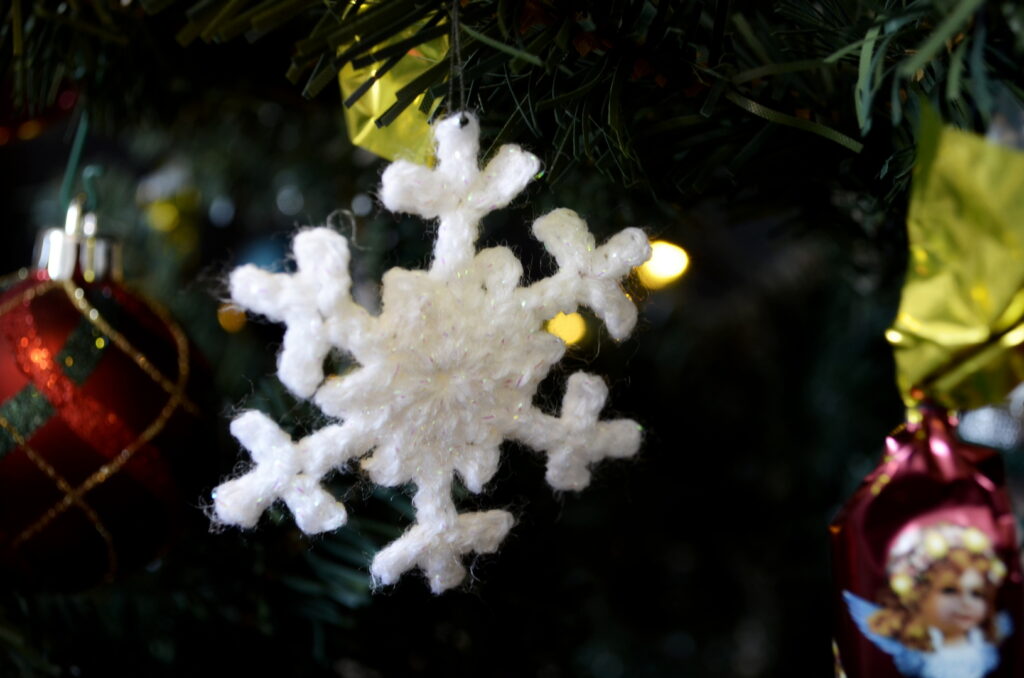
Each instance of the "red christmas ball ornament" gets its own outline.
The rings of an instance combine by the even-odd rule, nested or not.
[[[20,579],[62,590],[81,589],[150,562],[166,549],[190,502],[181,492],[182,468],[195,463],[204,421],[195,396],[200,391],[194,352],[181,329],[165,310],[127,291],[120,283],[119,251],[113,242],[95,236],[95,219],[76,204],[70,209],[67,227],[44,232],[38,247],[38,268],[9,276],[0,286],[0,508],[0,562]]]

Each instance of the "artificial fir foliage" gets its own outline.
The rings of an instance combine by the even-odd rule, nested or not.
[[[651,186],[667,199],[701,193],[719,181],[735,182],[746,165],[772,161],[792,143],[792,136],[772,134],[781,126],[818,137],[816,169],[836,155],[837,162],[863,150],[863,136],[878,130],[884,138],[867,138],[871,169],[902,191],[912,159],[917,96],[932,97],[950,119],[969,128],[990,121],[1000,89],[1024,95],[1018,57],[1024,45],[1024,10],[1015,1],[943,0],[892,3],[867,0],[736,2],[726,0],[600,3],[475,1],[461,4],[462,74],[470,85],[469,102],[481,108],[488,143],[536,140],[554,180],[572,163],[585,163],[628,185]],[[245,1],[228,3],[163,1],[127,3],[104,0],[83,4],[43,0],[12,3],[3,31],[5,75],[15,108],[37,111],[53,103],[65,80],[80,84],[113,126],[123,119],[125,99],[142,108],[180,105],[202,93],[194,76],[218,60],[216,50],[206,50],[188,70],[167,67],[181,56],[180,45],[249,41],[251,52],[269,51],[274,39],[292,47],[277,50],[280,61],[261,60],[262,78],[282,72],[307,97],[319,97],[344,66],[394,65],[395,56],[443,35],[451,4],[435,0],[391,0],[387,2]],[[389,125],[417,99],[428,110],[449,91],[449,63],[443,59],[378,104],[377,125]],[[392,43],[397,34],[419,25],[429,28]],[[836,144],[847,153],[832,154],[826,144]]]
[[[126,277],[170,310],[213,368],[210,415],[224,421],[247,409],[262,411],[294,442],[332,423],[277,382],[274,358],[284,328],[231,308],[228,273],[243,265],[292,276],[289,243],[298,226],[325,225],[349,242],[352,298],[374,309],[385,270],[429,267],[434,232],[422,220],[385,213],[378,192],[384,163],[349,141],[344,109],[358,104],[379,133],[399,135],[407,113],[437,120],[458,107],[460,72],[467,106],[480,120],[481,163],[513,141],[538,158],[541,172],[518,201],[481,221],[479,248],[509,247],[518,254],[526,287],[555,273],[555,266],[523,225],[564,204],[585,217],[599,244],[632,225],[686,249],[691,267],[679,280],[657,291],[626,285],[640,316],[632,336],[619,345],[587,310],[581,317],[587,331],[536,389],[539,409],[557,412],[571,372],[602,374],[610,395],[598,421],[633,418],[644,427],[643,451],[633,460],[595,465],[588,490],[564,497],[550,493],[544,458],[503,443],[502,462],[484,500],[456,484],[454,502],[464,511],[505,510],[518,520],[496,556],[467,557],[465,583],[438,597],[412,578],[371,596],[372,556],[414,524],[413,487],[378,488],[350,474],[327,475],[323,486],[350,514],[345,527],[311,538],[300,533],[286,508],[271,507],[256,532],[209,532],[210,490],[248,467],[226,425],[217,429],[203,489],[182,505],[182,535],[148,568],[75,595],[12,585],[0,593],[0,675],[207,675],[222,671],[293,675],[724,676],[817,675],[831,671],[829,571],[825,525],[877,459],[880,442],[904,416],[885,333],[897,312],[907,257],[906,200],[924,100],[947,122],[982,134],[1023,97],[1024,8],[1011,0],[629,1],[603,3],[485,0],[457,2],[461,59],[452,61],[451,1],[14,1],[0,7],[0,196],[5,222],[2,272],[24,267],[38,229],[64,222],[60,186],[83,111],[92,123],[81,156],[106,168],[96,184],[100,222],[126,243]],[[1024,463],[1014,447],[1006,457],[1010,495],[1021,496]],[[327,354],[325,373],[345,373],[352,366],[342,354]],[[426,70],[403,83],[408,58]]]

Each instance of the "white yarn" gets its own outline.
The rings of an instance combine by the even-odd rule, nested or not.
[[[513,437],[533,448],[547,451],[549,455],[546,478],[551,487],[562,490],[579,490],[586,487],[590,480],[589,465],[606,457],[628,457],[635,453],[640,444],[641,429],[635,422],[628,420],[597,421],[607,397],[607,387],[601,378],[594,375],[578,372],[570,376],[562,405],[561,418],[555,418],[532,409],[519,419],[511,433]]]
[[[434,128],[437,151],[437,167],[433,169],[402,160],[393,163],[383,173],[380,195],[382,202],[391,212],[404,212],[440,221],[431,272],[442,279],[470,262],[473,256],[479,221],[484,215],[508,204],[539,171],[540,163],[535,156],[513,145],[503,145],[481,173],[477,163],[479,148],[479,124],[475,116],[461,113],[440,121]]]
[[[310,397],[323,380],[322,363],[330,348],[329,338],[324,330],[326,320],[345,315],[345,323],[351,334],[362,330],[368,318],[366,311],[352,301],[350,296],[349,253],[346,240],[328,229],[318,228],[299,232],[292,242],[298,270],[293,274],[272,274],[248,264],[237,269],[230,275],[230,290],[232,298],[237,304],[276,321],[284,322],[287,328],[278,362],[278,376],[287,387],[302,397]]]
[[[631,420],[598,421],[608,390],[601,378],[579,372],[570,377],[559,418],[543,413],[531,404],[538,384],[564,353],[564,343],[543,329],[544,320],[587,305],[602,319],[615,339],[626,338],[636,322],[636,309],[619,287],[619,280],[651,255],[645,235],[638,229],[626,229],[598,248],[581,217],[563,208],[537,219],[532,230],[560,265],[555,275],[523,288],[521,263],[508,248],[475,249],[481,217],[509,203],[537,173],[539,160],[516,146],[503,146],[482,171],[478,168],[479,126],[472,114],[457,114],[434,125],[438,162],[434,170],[399,160],[384,170],[380,194],[386,208],[440,221],[430,270],[391,269],[383,277],[382,312],[375,318],[351,300],[347,241],[324,227],[299,232],[293,244],[298,267],[293,274],[270,274],[246,265],[231,275],[231,294],[236,303],[288,326],[277,372],[285,385],[343,424],[328,426],[294,443],[264,414],[248,411],[232,422],[232,432],[250,452],[256,467],[215,490],[215,517],[223,522],[251,528],[268,505],[281,498],[295,515],[300,529],[309,533],[333,529],[346,522],[345,509],[318,484],[324,474],[356,457],[373,482],[387,486],[415,483],[416,524],[376,555],[370,570],[378,583],[391,584],[412,567],[423,570],[435,594],[459,584],[465,577],[464,554],[495,552],[514,522],[506,510],[458,513],[452,498],[453,473],[474,493],[481,492],[498,467],[500,442],[510,437],[548,454],[547,481],[558,490],[580,490],[590,482],[589,466],[605,457],[629,457],[639,449],[641,428]],[[323,377],[322,361],[332,346],[349,352],[362,367],[346,375]]]
[[[223,483],[213,491],[218,518],[223,522],[253,528],[265,508],[279,498],[283,500],[295,516],[297,523],[304,532],[313,533],[335,529],[347,521],[345,508],[319,485],[320,478],[334,466],[345,461],[355,449],[350,443],[352,429],[335,425],[326,427],[296,443],[262,412],[247,411],[232,422],[230,431],[250,452],[257,466],[241,477]]]

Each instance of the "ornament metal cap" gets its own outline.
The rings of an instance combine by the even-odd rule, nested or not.
[[[69,205],[64,229],[51,228],[40,233],[36,243],[34,260],[36,269],[45,269],[52,280],[70,280],[78,273],[85,282],[94,282],[108,279],[120,282],[122,278],[122,255],[121,244],[114,239],[97,235],[97,219],[95,213],[86,211],[84,207],[84,195],[79,195]]]

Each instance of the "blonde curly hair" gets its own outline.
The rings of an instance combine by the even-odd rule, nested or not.
[[[882,608],[870,616],[868,623],[870,630],[879,635],[896,639],[908,647],[923,651],[935,651],[923,607],[932,592],[957,587],[963,574],[972,569],[979,573],[983,582],[982,595],[986,605],[984,617],[978,627],[989,642],[998,642],[995,608],[995,598],[1006,572],[1005,566],[992,550],[990,539],[976,528],[942,523],[925,528],[915,527],[905,531],[896,539],[890,553],[887,567],[891,585],[878,596]]]

